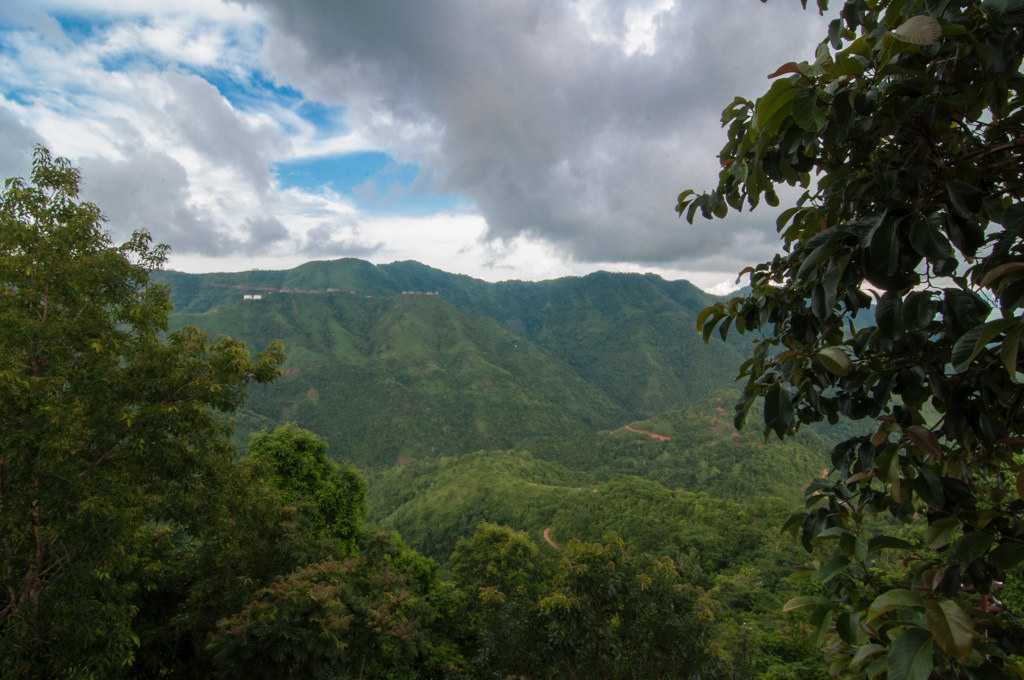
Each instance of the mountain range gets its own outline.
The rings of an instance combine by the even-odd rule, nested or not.
[[[337,457],[364,467],[380,467],[444,455],[458,455],[482,449],[509,449],[549,438],[582,437],[595,431],[614,429],[702,399],[732,382],[748,344],[740,337],[706,346],[693,329],[698,312],[719,299],[684,281],[667,281],[658,276],[601,272],[546,281],[491,283],[409,262],[376,265],[355,258],[307,263],[290,270],[213,274],[157,273],[153,279],[169,286],[175,307],[171,326],[196,325],[215,336],[231,335],[258,349],[276,338],[284,341],[288,360],[283,377],[271,386],[255,388],[236,424],[241,440],[255,429],[291,420],[326,437]]]

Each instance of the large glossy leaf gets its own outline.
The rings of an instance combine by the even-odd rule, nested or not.
[[[955,602],[949,599],[940,601],[929,600],[926,606],[926,621],[933,638],[943,652],[954,658],[965,659],[970,652],[974,641],[973,622]]]
[[[920,608],[924,606],[923,599],[917,594],[905,589],[893,589],[877,597],[869,607],[865,622],[870,622],[895,609],[908,608]]]
[[[938,21],[933,17],[925,15],[918,15],[909,18],[892,32],[895,37],[902,41],[921,46],[933,44],[942,37],[942,28]]]
[[[887,661],[888,673],[887,680],[928,680],[934,666],[933,643],[928,631],[917,628],[910,628],[905,630],[890,648]]]
[[[857,669],[864,665],[869,661],[886,652],[886,648],[881,645],[872,643],[860,646],[857,650],[852,659],[850,664],[851,668]]]
[[[1021,342],[1022,335],[1024,335],[1024,323],[1019,323],[1011,329],[1010,329],[1000,351],[1000,355],[1004,365],[1011,379],[1015,378],[1017,371],[1019,350]]]
[[[959,521],[952,517],[944,517],[931,522],[926,532],[925,541],[929,548],[937,549],[949,544],[952,540],[953,535],[955,531],[960,525]]]
[[[951,362],[955,370],[959,372],[965,371],[987,344],[994,340],[998,335],[1014,326],[1015,321],[1010,319],[1000,319],[970,329],[960,337],[954,345],[951,355]]]
[[[787,613],[810,607],[819,607],[828,604],[828,600],[818,596],[797,596],[786,602],[783,607],[783,612]]]
[[[831,347],[826,347],[819,350],[815,357],[827,370],[835,375],[840,377],[849,375],[852,367],[851,361],[845,351],[838,347],[835,346]]]
[[[766,426],[773,430],[781,440],[793,422],[793,405],[788,393],[782,386],[777,383],[769,388],[764,401],[764,419]]]
[[[793,100],[797,92],[797,88],[792,79],[776,80],[767,93],[757,101],[755,108],[754,125],[761,133],[770,136],[776,134],[785,118],[790,113]]]

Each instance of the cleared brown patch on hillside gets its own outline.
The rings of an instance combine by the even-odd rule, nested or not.
[[[636,428],[630,425],[626,425],[624,429],[630,432],[643,435],[655,441],[664,442],[672,441],[672,438],[668,436]]]

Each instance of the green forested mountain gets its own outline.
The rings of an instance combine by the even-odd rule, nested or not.
[[[270,338],[283,339],[289,356],[283,377],[270,389],[252,391],[242,429],[291,420],[324,434],[341,457],[365,465],[390,465],[402,457],[430,456],[496,446],[511,446],[524,437],[578,433],[617,422],[624,412],[605,395],[537,346],[509,332],[492,319],[466,316],[439,296],[407,295],[375,297],[347,294],[326,295],[276,294],[257,302],[229,303],[202,314],[177,314],[172,325],[196,324],[214,335],[228,335],[256,344]]]
[[[332,456],[361,466],[367,474],[368,522],[398,534],[415,550],[432,558],[465,589],[454,606],[471,610],[474,663],[481,669],[501,668],[531,677],[562,672],[553,667],[540,672],[506,647],[553,650],[573,668],[592,662],[605,673],[623,653],[618,632],[588,652],[579,647],[609,632],[605,624],[638,614],[621,605],[640,597],[625,574],[647,563],[645,579],[668,578],[670,591],[687,599],[690,648],[675,639],[663,649],[706,657],[684,661],[714,677],[753,677],[757,668],[778,679],[821,677],[805,636],[778,620],[778,610],[787,599],[808,589],[790,570],[803,559],[788,537],[778,532],[807,482],[823,472],[830,436],[808,430],[785,445],[754,428],[738,433],[733,429],[734,376],[749,347],[740,339],[708,346],[694,330],[698,311],[717,300],[686,282],[607,272],[542,282],[489,283],[408,262],[377,266],[356,259],[309,263],[288,271],[198,275],[159,271],[153,278],[168,285],[176,306],[171,328],[195,325],[215,336],[232,336],[255,346],[282,339],[287,358],[283,374],[274,384],[252,386],[246,406],[236,414],[236,442],[244,444],[248,433],[292,420],[330,439]],[[246,630],[260,612],[300,606],[303,592],[353,577],[337,565],[298,573],[230,624]],[[588,641],[560,642],[566,622],[592,609],[610,608],[601,617],[571,624]],[[580,590],[579,569],[598,570],[619,565]],[[652,670],[630,661],[615,677],[644,677]],[[620,588],[613,602],[584,604],[590,594]]]
[[[732,380],[742,352],[743,343],[721,345],[710,351],[692,331],[697,311],[715,299],[685,282],[669,282],[655,276],[604,273],[536,283],[512,282],[493,284],[436,270],[411,261],[376,266],[360,260],[307,263],[292,270],[199,275],[164,272],[154,277],[169,286],[176,309],[171,326],[196,325],[216,336],[233,336],[255,345],[281,338],[289,360],[282,381],[254,391],[238,421],[241,434],[288,419],[324,434],[341,457],[366,465],[388,465],[400,459],[507,447],[540,438],[580,436],[597,429],[608,429],[699,398]],[[244,300],[244,295],[261,295],[261,300]]]

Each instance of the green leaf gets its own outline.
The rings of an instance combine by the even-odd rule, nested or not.
[[[765,426],[771,428],[781,440],[793,422],[793,406],[789,394],[776,382],[769,389],[765,397],[764,406],[764,416]]]
[[[1013,541],[1006,541],[999,546],[989,555],[992,562],[1001,569],[1008,570],[1012,569],[1024,561],[1024,543]]]
[[[930,548],[937,549],[949,544],[951,542],[953,533],[960,525],[959,521],[952,517],[945,517],[932,522],[928,527],[925,538],[926,545]]]
[[[1011,379],[1015,378],[1017,370],[1019,350],[1022,334],[1024,334],[1024,324],[1019,323],[1009,331],[1006,339],[1001,347],[1000,354],[1003,363]]]
[[[1013,327],[1016,322],[1011,319],[999,319],[970,329],[957,340],[952,349],[951,360],[955,371],[964,372],[983,349],[990,342],[1007,329]]]
[[[813,271],[817,266],[831,251],[831,242],[826,242],[814,249],[806,256],[797,272],[797,279],[803,278]]]
[[[926,605],[926,621],[933,638],[938,645],[948,656],[964,660],[970,652],[974,639],[973,622],[954,601],[949,599],[938,602],[930,599]]]
[[[887,661],[888,674],[886,680],[928,680],[934,666],[933,644],[928,632],[918,628],[909,628],[896,640],[890,648]]]
[[[783,613],[787,613],[810,607],[819,607],[828,605],[829,601],[825,598],[818,596],[798,596],[791,599],[784,604],[782,609]]]
[[[1024,272],[1024,262],[1010,262],[995,267],[987,272],[980,282],[981,286],[992,288],[1005,276],[1012,273],[1019,273]]]
[[[842,21],[839,19],[835,19],[830,22],[828,31],[830,43],[833,49],[838,50],[842,48]]]
[[[865,622],[869,623],[890,611],[903,608],[922,608],[925,604],[920,596],[906,589],[894,589],[886,592],[876,598],[869,607]]]
[[[696,321],[696,330],[700,333],[703,329],[704,323],[709,316],[717,311],[717,306],[710,306],[702,309],[698,314]]]
[[[823,367],[831,373],[837,376],[842,377],[848,376],[852,368],[852,364],[846,352],[837,346],[824,347],[816,353],[815,357]]]
[[[842,640],[849,644],[854,645],[864,640],[865,636],[860,627],[860,618],[858,613],[846,611],[838,616],[836,622],[836,628]]]
[[[851,660],[850,667],[854,669],[858,669],[872,659],[886,652],[886,648],[881,645],[871,643],[859,647]]]
[[[935,308],[931,298],[931,293],[927,291],[917,291],[907,295],[902,306],[902,317],[903,327],[909,330],[922,330],[931,322],[935,314]]]
[[[918,15],[909,18],[892,32],[893,36],[904,42],[921,46],[932,45],[942,37],[942,28],[939,22],[933,17],[926,15]]]
[[[676,210],[679,215],[682,215],[690,201],[690,197],[694,195],[695,191],[687,189],[680,193],[677,199],[677,205]]]
[[[884,266],[884,272],[889,275],[895,273],[899,260],[898,221],[890,219],[884,221],[875,229],[870,242],[869,253],[872,262]]]
[[[983,193],[975,187],[960,180],[952,180],[945,185],[953,208],[960,216],[968,220],[973,220],[977,218],[977,212],[980,211]]]
[[[790,113],[792,105],[797,89],[792,78],[775,81],[767,93],[756,101],[753,122],[754,126],[759,133],[766,136],[772,136],[777,133],[782,123]]]
[[[958,543],[955,549],[955,553],[960,560],[965,563],[971,562],[984,556],[995,541],[995,536],[991,531],[985,530],[979,530],[964,534]]]
[[[831,629],[834,612],[830,605],[824,605],[815,610],[810,619],[810,623],[816,626],[814,641],[815,647],[820,647],[823,643],[826,636]]]
[[[910,242],[913,249],[920,255],[927,258],[933,263],[941,262],[953,257],[952,247],[945,235],[931,222],[923,219],[913,222],[910,231]]]
[[[849,558],[842,554],[834,555],[834,556],[819,569],[818,576],[823,583],[826,583],[845,570],[849,567]]]
[[[869,549],[873,552],[884,549],[912,550],[914,546],[905,540],[885,535],[872,537],[869,542]]]
[[[803,209],[797,206],[788,208],[780,213],[776,221],[777,231],[781,232],[793,217]]]

